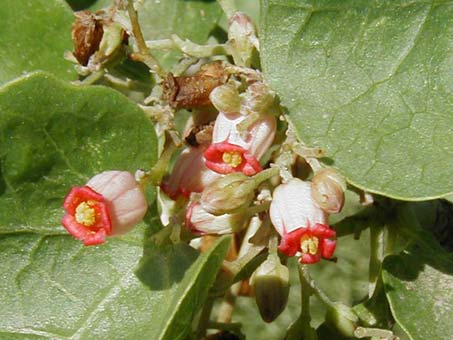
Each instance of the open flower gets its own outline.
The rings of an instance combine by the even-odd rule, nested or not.
[[[327,225],[327,215],[314,201],[311,194],[311,183],[294,178],[287,183],[279,185],[274,191],[273,196],[273,200],[270,207],[270,215],[272,223],[278,232],[282,237],[279,249],[281,252],[289,256],[300,256],[300,262],[309,264],[318,262],[322,258],[328,259],[332,257],[336,246],[335,236],[336,232]]]
[[[206,149],[205,147],[200,146],[198,147],[190,147],[184,150],[180,155],[169,177],[162,183],[161,188],[171,199],[176,200],[179,196],[189,197],[191,192],[201,192],[204,188],[215,180],[221,177],[220,174],[211,170],[206,167],[203,155]]]
[[[128,231],[143,218],[147,210],[147,205],[146,200],[142,191],[131,173],[123,171],[107,171],[97,175],[90,179],[86,185],[81,187],[73,187],[65,199],[63,206],[66,211],[66,213],[62,220],[63,225],[75,238],[83,241],[85,245],[94,245],[104,243],[106,236],[112,236],[124,234]]]
[[[215,122],[212,139],[212,143],[205,152],[206,166],[212,170],[224,174],[234,172],[242,172],[248,176],[253,175],[262,170],[259,160],[269,148],[273,141],[276,129],[276,120],[274,116],[263,114],[248,127],[241,131],[241,125],[247,117],[238,113],[232,114],[228,114],[220,112]]]

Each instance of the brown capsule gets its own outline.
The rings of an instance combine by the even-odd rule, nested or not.
[[[98,50],[103,34],[103,26],[100,20],[98,20],[93,12],[87,11],[80,11],[75,13],[76,19],[72,27],[72,38],[74,46],[74,52],[73,54],[77,60],[81,65],[86,66],[88,63],[90,56],[94,54]]]
[[[228,76],[224,69],[222,62],[214,62],[202,66],[198,72],[192,76],[175,77],[172,73],[168,73],[166,78],[163,83],[163,98],[168,102],[171,107],[176,109],[185,108],[187,109],[205,107],[211,105],[209,97],[212,90],[216,87],[223,84],[227,81]]]
[[[186,143],[194,147],[198,147],[200,145],[207,145],[211,144],[213,127],[214,122],[212,122],[204,125],[200,125],[192,128],[185,138]]]

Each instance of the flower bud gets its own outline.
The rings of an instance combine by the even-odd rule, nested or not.
[[[256,33],[255,27],[250,17],[241,12],[237,12],[229,19],[228,42],[231,47],[231,51],[235,65],[250,67],[252,60],[254,51],[259,49],[259,42]]]
[[[103,243],[106,236],[114,236],[123,234],[127,232],[136,224],[142,220],[147,210],[147,202],[141,189],[135,180],[133,175],[125,171],[107,171],[97,175],[90,179],[86,185],[81,187],[74,187],[66,197],[63,206],[66,211],[66,215],[62,218],[62,223],[67,230],[76,238],[83,241],[85,245],[93,245]]]
[[[242,101],[241,112],[244,116],[252,113],[265,114],[271,114],[275,101],[275,92],[262,82],[255,82],[249,86],[245,92],[244,98]]]
[[[346,337],[354,337],[354,332],[358,325],[359,319],[353,309],[341,303],[335,303],[333,307],[329,307],[326,316],[326,322],[328,326],[338,331],[342,335]]]
[[[278,256],[274,254],[269,256],[254,272],[250,280],[251,285],[254,292],[256,301],[262,318],[265,322],[271,322],[279,316],[286,306],[289,292],[289,271],[287,267],[281,264]]]
[[[344,204],[344,192],[346,189],[346,184],[342,176],[341,176],[332,169],[322,169],[315,174],[312,180],[312,194],[313,198],[322,209],[328,213],[336,213],[340,212]]]
[[[220,215],[235,212],[241,209],[249,206],[255,195],[254,191],[256,187],[255,181],[242,173],[238,172],[229,174],[216,180],[204,189],[201,195],[200,203],[207,212],[216,215]]]
[[[185,224],[193,233],[198,235],[209,234],[216,234],[218,235],[227,234],[240,231],[244,228],[248,219],[248,213],[242,213],[225,214],[216,216],[207,212],[199,202],[192,202],[188,207],[186,213]]]
[[[234,86],[227,84],[221,85],[217,87],[211,92],[209,97],[211,102],[214,106],[219,112],[232,113],[238,113],[240,109],[240,98],[238,92]]]

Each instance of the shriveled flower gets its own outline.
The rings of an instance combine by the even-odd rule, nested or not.
[[[206,167],[203,155],[206,149],[200,145],[199,147],[190,147],[184,150],[180,155],[169,177],[162,183],[161,188],[168,196],[174,200],[181,196],[189,198],[191,192],[201,192],[204,188],[215,180],[221,177],[220,174],[211,170]]]
[[[227,114],[220,112],[215,122],[212,139],[212,143],[205,152],[206,166],[215,171],[223,174],[240,171],[249,176],[254,174],[262,170],[259,160],[272,144],[276,130],[276,120],[274,116],[268,115],[261,115],[256,121],[243,131],[240,130],[240,125],[247,117],[240,114]]]
[[[247,213],[238,213],[218,215],[214,215],[207,212],[200,203],[193,201],[188,207],[186,213],[186,218],[185,222],[187,227],[196,235],[211,234],[215,234],[220,235],[241,231],[245,226],[249,216]]]
[[[73,187],[65,199],[63,206],[66,211],[66,213],[62,220],[63,226],[77,239],[82,240],[85,245],[94,245],[104,243],[106,236],[114,236],[123,234],[127,232],[144,217],[147,210],[147,202],[141,189],[135,180],[133,175],[128,172],[122,171],[107,171],[97,175],[90,179],[86,185],[81,187]]]
[[[332,257],[336,246],[335,236],[336,232],[327,225],[327,215],[314,201],[311,194],[311,184],[296,178],[292,178],[288,183],[280,184],[274,191],[273,196],[273,200],[270,207],[270,215],[272,223],[282,238],[278,249],[283,253],[289,256],[300,256],[300,262],[308,264],[317,262],[322,258],[328,259]]]

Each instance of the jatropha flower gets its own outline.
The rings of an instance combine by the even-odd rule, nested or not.
[[[143,193],[133,175],[125,171],[106,171],[91,178],[85,186],[77,187],[73,187],[65,199],[63,206],[66,211],[66,213],[62,220],[64,227],[77,239],[81,240],[86,245],[94,245],[104,243],[106,236],[114,236],[123,234],[127,232],[143,218],[147,210],[147,203]]]
[[[244,132],[237,126],[248,117],[240,114],[228,114],[220,112],[215,123],[213,132],[212,143],[205,152],[206,166],[214,171],[223,174],[234,172],[242,172],[249,176],[253,175],[262,170],[259,160],[269,148],[273,141],[276,129],[276,118],[271,115],[264,114],[259,118],[249,127]]]
[[[200,192],[208,185],[217,179],[221,177],[221,175],[207,168],[204,161],[203,155],[206,149],[205,147],[200,146],[198,147],[190,147],[184,150],[180,155],[176,163],[170,176],[162,183],[161,188],[168,196],[174,200],[181,196],[189,198],[191,192]]]
[[[336,246],[335,236],[336,232],[327,225],[327,215],[313,200],[311,192],[311,186],[310,182],[305,182],[297,178],[293,178],[287,183],[281,184],[274,190],[273,197],[270,208],[270,215],[272,223],[282,238],[278,249],[283,253],[289,256],[300,255],[300,262],[307,264],[316,263],[322,258],[328,259],[332,257]]]

